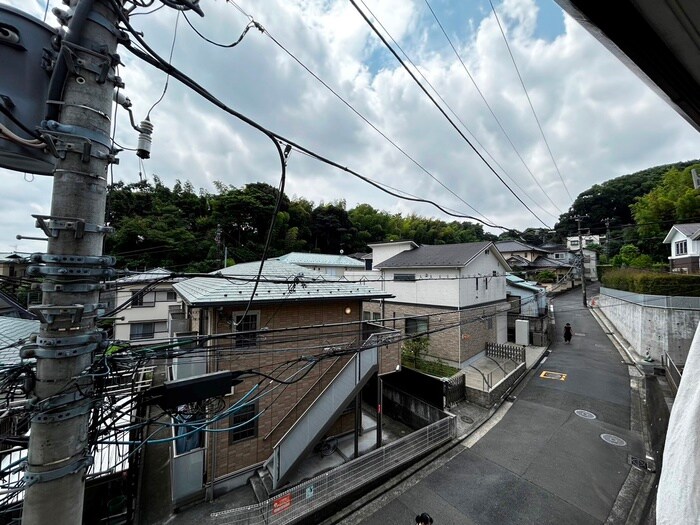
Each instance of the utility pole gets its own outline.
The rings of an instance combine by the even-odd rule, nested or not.
[[[122,82],[115,76],[117,36],[117,16],[109,0],[70,0],[71,14],[68,31],[62,41],[54,75],[63,70],[66,79],[58,78],[58,97],[49,93],[49,115],[44,132],[52,136],[59,155],[55,170],[50,215],[35,215],[37,225],[48,237],[47,253],[33,253],[30,274],[43,277],[42,304],[31,308],[42,321],[36,345],[23,348],[23,357],[36,357],[36,381],[29,402],[32,418],[26,469],[22,524],[27,525],[58,525],[82,523],[85,471],[92,461],[88,448],[88,429],[93,403],[93,379],[85,374],[104,338],[103,331],[97,327],[101,281],[113,273],[114,258],[102,256],[104,235],[112,230],[104,225],[108,166],[115,161],[111,147],[110,133],[113,91]]]
[[[611,220],[610,218],[606,218],[605,217],[604,222],[606,226],[606,238],[605,249],[606,257],[609,259],[610,253],[609,255],[609,250],[610,228],[610,224]],[[608,261],[609,264],[609,260]]]
[[[578,230],[579,250],[581,266],[581,280],[582,294],[583,306],[587,308],[586,284],[585,281],[585,269],[583,247],[581,226],[581,222],[583,219],[588,217],[588,215],[577,215],[573,217],[577,222],[578,226]]]

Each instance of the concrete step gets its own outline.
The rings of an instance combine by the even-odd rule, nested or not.
[[[249,483],[253,491],[258,502],[261,503],[269,499],[272,486],[272,481],[268,469],[258,469],[254,475],[249,478]]]

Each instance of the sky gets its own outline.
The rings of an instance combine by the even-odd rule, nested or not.
[[[203,0],[204,19],[191,12],[187,18],[206,38],[226,44],[236,40],[253,17],[267,32],[251,29],[237,46],[223,50],[203,40],[190,28],[182,15],[166,6],[151,14],[132,15],[132,24],[161,56],[168,57],[172,45],[172,63],[232,108],[264,126],[395,191],[431,200],[454,212],[508,228],[552,227],[581,191],[612,178],[653,166],[699,158],[700,134],[551,0],[493,0],[497,19],[488,0],[355,0],[398,52],[398,45],[418,68],[420,79],[450,117],[511,190],[507,188],[436,108],[347,0],[236,0]],[[278,186],[281,172],[275,147],[265,135],[218,109],[172,79],[162,100],[149,113],[154,128],[151,158],[140,164],[132,151],[123,150],[113,170],[114,181],[129,183],[158,176],[167,186],[190,180],[195,189],[215,193],[215,181],[236,187],[259,181]],[[285,194],[320,204],[344,200],[348,209],[362,202],[391,213],[415,214],[453,220],[433,207],[392,197],[347,173],[292,150],[288,160]],[[16,240],[16,234],[38,236],[31,213],[49,213],[52,178],[0,169],[1,191],[0,251],[44,251],[45,242]],[[137,122],[143,119],[163,92],[167,76],[119,48],[124,66],[119,70]],[[127,147],[135,146],[138,134],[130,127],[126,111],[116,114],[116,142]],[[0,0],[42,19],[46,0]],[[298,63],[290,53],[343,98],[344,103]],[[522,80],[522,85],[499,27],[500,21]],[[60,7],[59,0],[50,0],[49,7]],[[496,235],[503,230],[485,228]],[[50,11],[46,22],[54,24]]]

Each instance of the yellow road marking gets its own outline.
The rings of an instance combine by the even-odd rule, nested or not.
[[[564,373],[548,371],[544,371],[540,374],[540,378],[551,379],[563,381],[565,381],[568,374]]]

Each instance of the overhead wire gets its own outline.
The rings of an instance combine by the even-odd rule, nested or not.
[[[539,204],[507,171],[490,152],[478,139],[467,125],[452,107],[445,99],[438,90],[423,73],[401,46],[393,37],[377,16],[367,5],[363,0],[361,0],[363,5],[376,21],[389,38],[413,67],[416,73],[422,78],[444,105],[461,125],[465,131],[512,183],[542,211],[554,219],[558,218]]]
[[[248,117],[228,106],[191,78],[169,63],[152,50],[141,36],[130,24],[127,17],[120,11],[122,21],[129,31],[144,49],[135,46],[130,42],[126,43],[125,47],[136,56],[151,65],[168,73],[193,91],[224,111],[272,138],[290,146],[295,150],[304,152],[317,160],[354,176],[362,180],[388,194],[404,200],[429,204],[440,210],[447,215],[460,218],[471,219],[491,227],[507,230],[513,229],[502,226],[489,224],[479,218],[463,214],[456,214],[448,211],[444,207],[429,199],[411,198],[393,192],[372,181],[359,173],[289,139],[264,127]]]
[[[446,31],[443,25],[428,0],[424,0],[440,29],[447,40],[454,53],[468,77],[474,86],[492,116],[513,150],[535,183],[549,201],[560,214],[563,212],[552,199],[547,191],[546,192],[520,153],[486,98],[475,79],[470,72],[465,63]],[[547,211],[543,209],[547,214]]]
[[[493,0],[488,0],[506,46],[510,57],[517,74],[531,110],[537,124],[539,130],[555,169],[570,200],[573,201],[573,198],[568,188],[560,171],[552,151],[534,107],[515,59],[499,17],[492,1]]]
[[[378,36],[385,46],[394,56],[404,68],[418,86],[425,94],[442,115],[446,118],[448,122],[456,131],[487,167],[519,202],[542,224],[547,228],[551,229],[515,192],[499,174],[449,116],[435,99],[428,91],[389,43],[363,11],[362,11],[354,0],[350,0],[351,3],[377,36]]]

